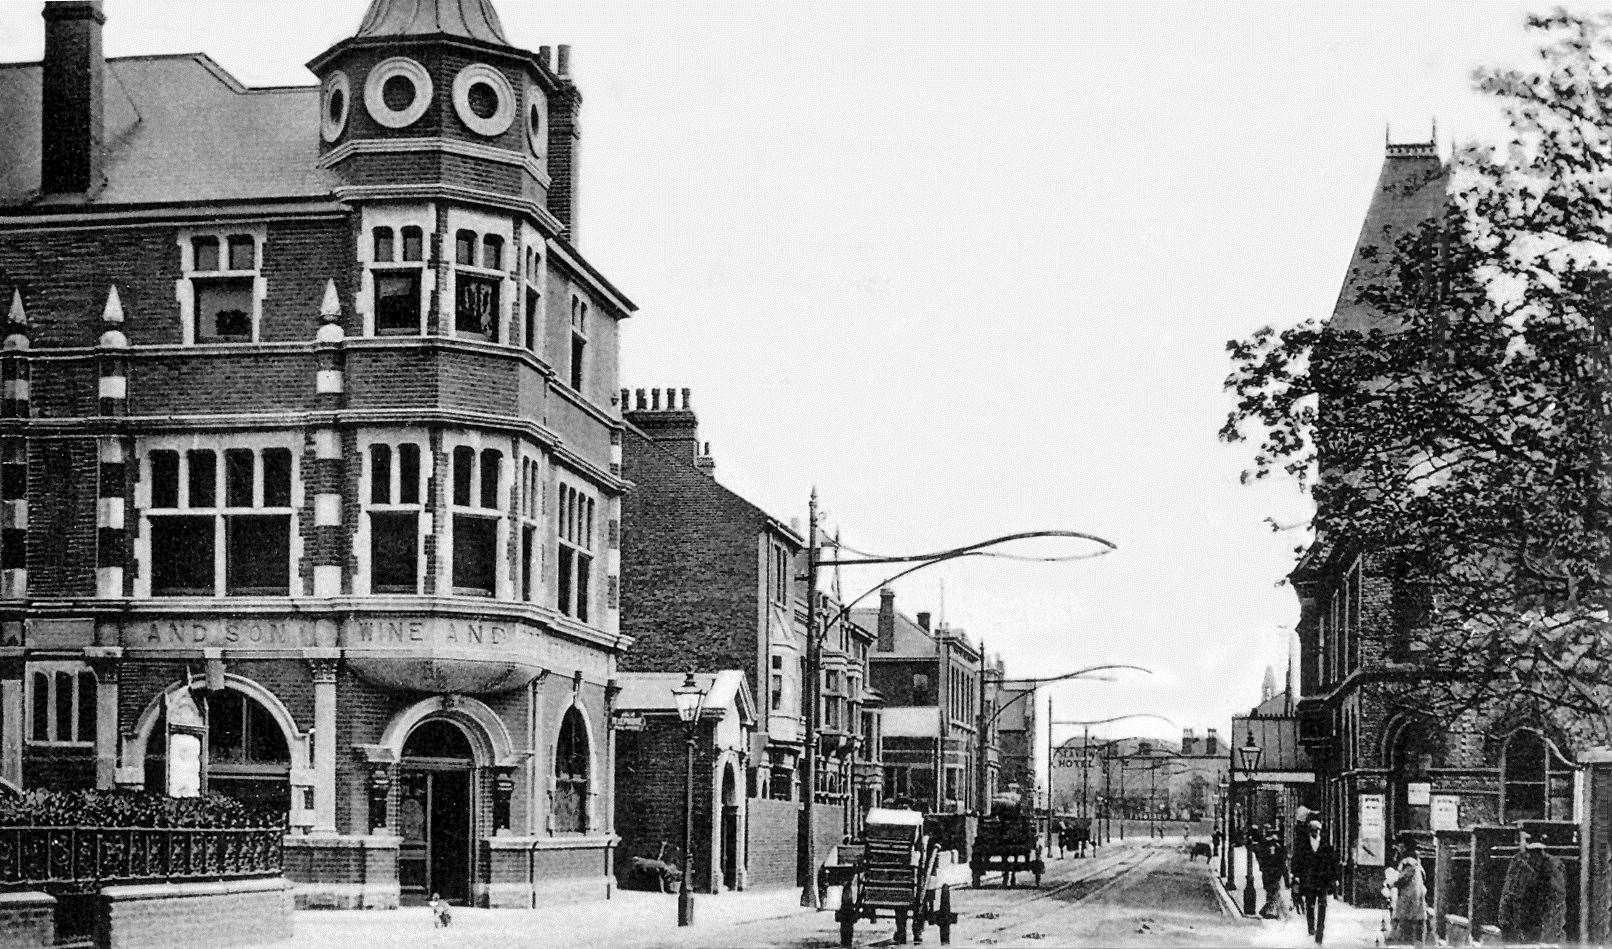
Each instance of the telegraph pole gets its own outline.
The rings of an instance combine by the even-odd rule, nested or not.
[[[989,814],[988,793],[988,742],[987,735],[990,723],[987,717],[986,688],[987,676],[987,668],[985,642],[981,637],[980,646],[978,695],[975,736],[976,748],[976,788],[975,799],[976,809],[981,819]]]
[[[1047,790],[1046,795],[1046,838],[1050,852],[1052,838],[1052,815],[1054,799],[1053,786],[1053,757],[1055,750],[1053,743],[1053,709],[1052,698],[1049,693],[1047,709],[1047,752],[1046,775]]]
[[[818,682],[821,661],[817,630],[818,516],[817,492],[814,485],[810,494],[807,555],[806,675],[810,678],[802,683],[802,713],[804,720],[803,799],[802,828],[801,906],[821,910],[816,882],[817,868],[815,845],[815,806]]]

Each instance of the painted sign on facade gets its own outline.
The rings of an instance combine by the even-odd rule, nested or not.
[[[1380,794],[1360,794],[1358,809],[1358,834],[1356,844],[1355,863],[1365,866],[1382,866],[1385,862],[1384,796]]]

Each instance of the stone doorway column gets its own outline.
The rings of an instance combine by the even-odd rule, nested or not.
[[[336,757],[336,682],[339,654],[336,649],[305,650],[304,654],[309,664],[314,686],[314,717],[312,767],[313,773],[313,833],[335,833]]]

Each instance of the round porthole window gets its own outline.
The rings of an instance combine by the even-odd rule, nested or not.
[[[366,81],[365,106],[375,121],[388,128],[399,129],[411,125],[422,117],[431,103],[433,87],[429,73],[418,62],[402,57],[396,57],[381,62],[370,73]]]
[[[529,146],[532,153],[540,159],[545,157],[547,148],[546,102],[540,91],[535,88],[529,88],[527,94],[526,123]]]
[[[350,81],[346,74],[338,71],[328,76],[322,88],[321,105],[321,132],[325,142],[334,142],[340,137],[345,129],[349,114],[351,94]]]
[[[506,77],[499,71],[483,64],[473,64],[461,70],[454,81],[454,103],[456,112],[465,125],[478,135],[489,137],[501,135],[512,126],[516,107],[514,91]]]

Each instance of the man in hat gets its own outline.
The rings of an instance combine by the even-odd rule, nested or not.
[[[1308,822],[1307,833],[1295,844],[1292,866],[1295,883],[1295,893],[1304,913],[1308,930],[1318,945],[1323,942],[1328,898],[1336,884],[1339,866],[1336,851],[1323,834],[1322,823],[1313,819]]]

